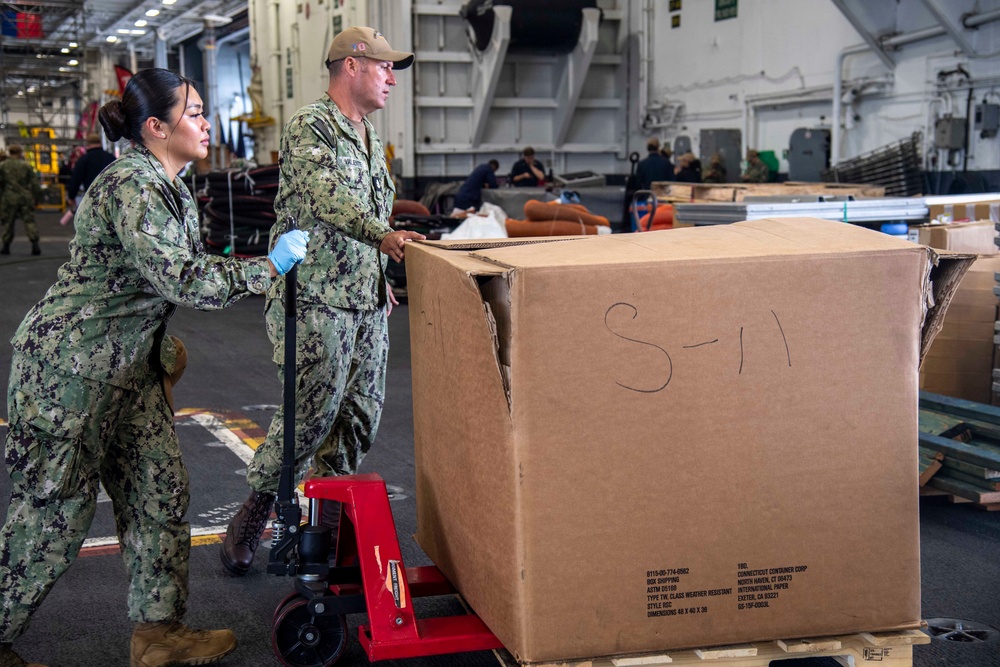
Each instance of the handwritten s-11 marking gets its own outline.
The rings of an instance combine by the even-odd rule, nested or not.
[[[615,331],[608,322],[610,316],[613,310],[622,308],[630,310],[632,314],[630,319],[635,319],[638,315],[638,311],[634,305],[623,302],[618,302],[609,307],[605,314],[604,323],[609,332],[615,336],[624,340],[641,345],[650,347],[662,353],[666,360],[666,379],[661,386],[653,389],[645,389],[633,387],[627,385],[616,381],[617,385],[625,389],[641,393],[656,393],[666,388],[672,377],[673,367],[670,355],[664,348],[652,343],[640,340],[623,335]]]

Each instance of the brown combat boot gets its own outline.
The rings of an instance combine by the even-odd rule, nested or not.
[[[183,625],[177,621],[158,623],[138,623],[134,631],[131,640],[130,667],[163,667],[183,665],[203,665],[215,662],[234,650],[237,644],[234,633],[229,630],[196,630]]]
[[[16,653],[12,649],[11,645],[7,644],[0,644],[0,667],[47,667],[38,663],[29,663],[25,661]]]
[[[249,570],[272,507],[275,498],[274,494],[263,492],[252,491],[249,497],[231,521],[220,551],[221,561],[228,571],[237,576],[242,576]]]

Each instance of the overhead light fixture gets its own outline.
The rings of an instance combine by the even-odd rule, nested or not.
[[[78,43],[74,42],[70,42],[69,44],[69,48],[76,48],[78,47]]]
[[[121,28],[116,30],[117,33],[122,35],[126,35],[130,34],[130,33],[129,29],[128,29]]]
[[[155,17],[159,15],[160,13],[161,12],[157,9],[150,9],[144,14],[148,17]]]
[[[68,72],[70,71],[68,67],[59,67],[58,70],[60,72]]]
[[[146,34],[148,32],[145,30],[131,30],[130,33],[132,35],[141,36]]]
[[[61,48],[61,53],[66,54],[70,53],[70,49],[66,47],[62,47],[64,48]]]
[[[118,41],[119,39],[117,36],[113,35],[109,35],[106,39],[106,41],[110,43],[114,43]]]
[[[162,0],[162,4],[167,5],[171,5],[175,4],[176,0]]]
[[[137,27],[145,27],[148,23],[145,19],[140,19],[135,21],[134,25]]]
[[[71,66],[75,66],[79,65],[79,61],[75,59],[71,59],[68,64]]]

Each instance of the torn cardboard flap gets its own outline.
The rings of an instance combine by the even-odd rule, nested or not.
[[[963,278],[976,259],[976,255],[949,252],[944,250],[933,250],[928,248],[929,260],[929,272],[924,292],[926,298],[927,308],[921,329],[920,352],[921,364],[935,338],[943,326],[948,308]]]
[[[496,350],[497,362],[509,408],[510,404],[510,344],[512,335],[511,326],[510,295],[510,275],[498,275],[480,283],[484,306],[488,323],[493,339]]]

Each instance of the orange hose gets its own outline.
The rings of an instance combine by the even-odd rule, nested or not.
[[[528,237],[574,235],[594,235],[598,234],[596,225],[589,225],[567,220],[532,221],[528,220],[516,220],[508,218],[505,225],[509,237]]]
[[[533,221],[567,220],[590,225],[596,225],[610,227],[610,221],[605,217],[593,214],[585,210],[581,210],[575,205],[557,204],[553,205],[537,200],[529,200],[525,203],[524,210],[526,218]]]

